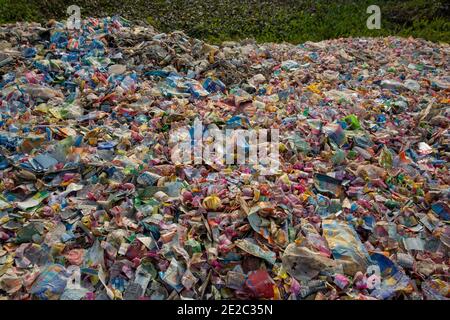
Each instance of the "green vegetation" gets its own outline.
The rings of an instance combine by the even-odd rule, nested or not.
[[[39,15],[38,7],[33,4],[29,4],[24,0],[0,0],[0,23],[3,23],[19,21],[30,21],[39,19],[43,18]]]
[[[423,38],[433,41],[450,42],[450,6],[448,1],[408,0],[370,0],[232,0],[208,1],[200,0],[71,0],[69,4],[76,4],[81,7],[83,16],[102,16],[119,14],[129,19],[146,21],[162,31],[184,30],[189,35],[215,43],[227,40],[234,40],[252,37],[261,42],[288,42],[297,43],[343,37],[400,35],[405,37],[410,36]],[[62,19],[66,17],[67,0],[0,0],[0,23],[26,20],[45,21],[51,18]],[[370,4],[378,4],[381,9],[381,30],[370,30],[366,28],[366,21],[369,16],[365,11]]]

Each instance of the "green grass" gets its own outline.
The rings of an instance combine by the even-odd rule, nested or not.
[[[445,1],[413,0],[360,0],[223,0],[217,1],[187,0],[72,0],[69,3],[79,5],[82,10],[82,16],[101,16],[119,14],[127,18],[146,21],[162,31],[184,30],[189,35],[214,43],[219,43],[225,40],[237,40],[247,38],[253,38],[260,42],[288,42],[297,43],[342,37],[379,36],[393,35],[418,37],[437,42],[450,42],[450,5]],[[0,22],[12,22],[26,20],[44,21],[50,18],[62,19],[66,17],[67,2],[62,0],[0,0]],[[378,4],[381,9],[381,30],[370,30],[366,28],[366,21],[369,16],[365,11],[370,4]]]
[[[0,23],[6,23],[18,21],[25,21],[40,20],[43,18],[39,13],[39,8],[32,3],[29,3],[29,1],[23,0],[0,0]]]

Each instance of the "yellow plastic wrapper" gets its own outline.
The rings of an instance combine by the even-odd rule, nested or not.
[[[344,272],[345,274],[353,276],[358,271],[365,272],[369,264],[370,258],[366,249],[359,239],[358,236],[352,226],[343,221],[327,219],[322,222],[323,235],[327,241],[333,255],[334,259],[343,264]]]

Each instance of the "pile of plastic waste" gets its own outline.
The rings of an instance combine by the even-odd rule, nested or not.
[[[449,299],[450,195],[449,182],[450,46],[409,38],[353,38],[301,44],[257,44],[251,41],[227,42],[217,47],[177,32],[162,34],[147,25],[135,25],[119,17],[83,20],[81,30],[69,30],[63,22],[50,21],[47,25],[24,23],[0,26],[0,298],[5,299],[154,299]],[[171,135],[174,129],[192,126],[196,119],[220,129],[279,129],[279,169],[263,175],[254,164],[200,163],[174,163],[170,155],[174,147]]]

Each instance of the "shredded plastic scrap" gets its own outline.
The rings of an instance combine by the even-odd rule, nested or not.
[[[127,299],[363,299],[449,299],[450,195],[449,182],[450,46],[409,38],[340,39],[299,44],[257,44],[251,41],[227,42],[218,47],[190,37],[181,32],[159,33],[150,26],[134,24],[119,17],[83,20],[81,30],[67,30],[65,23],[52,21],[45,25],[26,23],[0,26],[0,299],[45,299],[84,300]],[[216,158],[208,162],[175,163],[171,156],[181,140],[188,138],[187,146],[195,148],[197,140],[194,121],[202,120],[204,136],[217,130],[279,129],[278,169],[261,174],[268,164],[228,164]],[[249,154],[252,142],[236,132],[231,136]],[[224,154],[234,160],[235,152],[223,147]],[[192,128],[173,136],[176,128]]]

